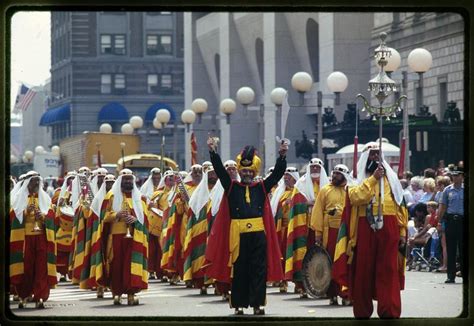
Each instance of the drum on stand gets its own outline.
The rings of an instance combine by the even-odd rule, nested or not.
[[[303,260],[302,270],[303,278],[303,284],[308,294],[315,298],[325,296],[331,282],[332,260],[328,253],[322,246],[316,244],[307,251]]]

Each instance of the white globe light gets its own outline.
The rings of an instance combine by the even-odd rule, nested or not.
[[[25,154],[24,156],[23,154],[22,161],[25,163],[29,162],[29,158],[28,160]]]
[[[100,125],[99,131],[102,133],[111,133],[112,131],[112,126],[108,123],[104,123]]]
[[[207,101],[201,98],[198,98],[194,100],[191,105],[191,109],[197,114],[201,114],[207,111],[208,107],[208,105]]]
[[[166,109],[161,109],[156,112],[156,117],[160,123],[165,124],[165,125],[169,122],[171,117],[170,112]]]
[[[34,155],[32,151],[28,150],[24,152],[24,158],[28,159],[26,160],[30,160],[32,159]]]
[[[133,134],[134,128],[128,123],[126,123],[121,126],[121,132],[124,134]]]
[[[162,124],[161,123],[158,119],[158,118],[155,117],[153,120],[153,124],[154,128],[159,129],[163,128],[162,127]]]
[[[330,74],[327,79],[327,84],[330,91],[334,93],[339,93],[344,92],[348,85],[348,80],[345,74],[341,72],[337,71]]]
[[[59,156],[60,154],[60,147],[56,145],[52,147],[51,150],[52,154]]]
[[[236,106],[236,102],[233,100],[229,98],[222,100],[220,104],[220,111],[225,114],[228,115],[229,115],[235,112]]]
[[[40,146],[36,146],[35,149],[35,153],[37,154],[41,154],[45,152],[45,150],[43,146],[39,145]]]
[[[13,163],[17,163],[18,161],[18,159],[15,155],[11,154],[10,158],[10,162]]]
[[[130,125],[135,129],[138,129],[142,127],[143,125],[143,119],[139,116],[132,116],[129,121]]]
[[[276,105],[282,105],[283,102],[287,92],[284,88],[278,87],[276,88],[274,88],[271,93],[270,96],[271,101]]]
[[[305,72],[299,72],[294,74],[291,80],[291,84],[294,89],[299,92],[306,92],[312,89],[313,81],[311,75]]]
[[[255,97],[255,93],[252,88],[248,87],[242,87],[237,91],[236,96],[238,102],[244,105],[248,105],[252,103],[254,101]]]
[[[432,64],[432,57],[430,52],[425,49],[421,48],[417,48],[417,49],[412,50],[408,56],[407,61],[409,66],[413,71],[421,73],[421,72],[425,72],[429,70]]]
[[[196,115],[194,111],[187,109],[189,110],[184,110],[181,115],[182,122],[186,124],[192,124],[194,123],[196,119]]]
[[[396,71],[399,67],[401,63],[401,57],[398,51],[394,49],[389,47],[388,50],[390,50],[391,53],[389,57],[388,55],[386,59],[387,60],[387,64],[385,65],[384,70],[387,72],[392,72]]]

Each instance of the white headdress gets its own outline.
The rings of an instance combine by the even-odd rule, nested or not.
[[[113,200],[112,207],[113,211],[117,212],[122,210],[123,194],[121,188],[122,177],[125,175],[131,175],[133,178],[133,184],[132,197],[133,207],[131,208],[135,213],[135,215],[140,223],[143,224],[144,222],[144,214],[143,210],[141,197],[141,193],[136,185],[135,181],[136,177],[134,176],[132,171],[128,169],[122,169],[119,174],[119,176],[110,190],[113,194]]]
[[[95,194],[99,191],[98,182],[98,176],[106,176],[108,172],[107,169],[103,168],[99,168],[95,170],[94,169],[93,177],[92,177],[90,185],[91,185],[91,188],[93,195],[97,195]]]
[[[397,176],[390,166],[385,160],[383,156],[383,150],[382,153],[382,164],[385,169],[387,178],[389,181],[391,190],[394,196],[395,201],[399,205],[401,204],[403,197],[403,189]],[[366,167],[369,155],[370,150],[379,150],[379,144],[375,142],[368,142],[364,147],[360,158],[357,164],[357,184],[362,184],[363,180],[369,177],[366,171]],[[381,180],[383,188],[383,177]]]
[[[283,177],[279,182],[277,187],[271,198],[270,203],[273,215],[274,217],[276,213],[278,208],[278,204],[280,200],[280,199],[285,191],[286,187]],[[287,167],[285,174],[289,174],[293,177],[295,181],[298,181],[299,177],[299,175],[296,168],[292,167]]]
[[[209,169],[203,175],[202,180],[193,192],[190,198],[189,202],[189,206],[195,215],[198,218],[199,213],[209,200],[210,193],[208,187],[208,175]]]
[[[65,195],[67,190],[68,190],[68,187],[67,183],[68,179],[73,178],[76,176],[75,172],[69,172],[63,182],[58,199],[60,198],[64,198]]]
[[[192,173],[194,169],[201,169],[202,171],[203,166],[199,164],[195,164],[193,165],[192,165],[189,172],[184,179],[183,182],[185,184],[192,181]]]
[[[349,169],[346,165],[342,164],[338,164],[333,168],[332,172],[337,172],[343,175],[346,181],[346,184],[350,186],[355,185],[356,181],[353,178],[349,171]]]
[[[150,175],[140,188],[140,192],[149,199],[151,198],[154,192],[155,188],[153,184],[153,179],[152,181],[153,174],[158,174],[162,171],[158,168],[154,168],[150,171]],[[160,183],[161,185],[161,181],[163,178],[160,179]],[[159,190],[160,186],[158,186]]]
[[[323,164],[323,161],[318,158],[312,158],[309,163],[306,167],[306,173],[299,179],[295,185],[295,188],[306,197],[308,201],[313,202],[315,201],[313,182],[312,183],[310,167],[317,164],[321,168],[319,182],[319,187],[320,189],[330,182],[329,180]]]
[[[51,199],[48,194],[44,191],[42,186],[43,180],[40,176],[38,172],[34,171],[29,171],[26,175],[24,180],[20,188],[17,192],[14,198],[13,202],[12,207],[15,213],[16,218],[23,224],[23,211],[27,208],[28,202],[28,194],[29,196],[28,186],[33,177],[39,177],[40,183],[38,194],[39,208],[42,214],[46,215],[48,212],[51,203]]]
[[[100,212],[102,204],[103,201],[107,193],[106,188],[106,182],[109,181],[115,181],[115,176],[110,174],[106,175],[102,184],[98,191],[95,195],[93,200],[91,204],[91,209],[99,218],[100,216]]]

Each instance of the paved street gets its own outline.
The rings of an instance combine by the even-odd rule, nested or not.
[[[196,289],[187,289],[183,284],[176,286],[160,283],[156,280],[151,280],[148,291],[139,294],[140,304],[136,306],[114,306],[112,302],[111,293],[107,291],[104,299],[96,299],[93,292],[79,289],[75,286],[62,282],[52,292],[44,310],[38,310],[34,308],[34,303],[29,303],[26,309],[19,310],[16,302],[11,301],[12,313],[21,316],[115,316],[232,316],[233,311],[229,307],[227,302],[222,301],[221,297],[213,295],[201,296]],[[402,293],[402,317],[455,317],[461,313],[462,305],[462,283],[450,284],[443,284],[447,274],[411,271],[406,274],[406,289]],[[292,284],[288,294],[280,294],[277,287],[268,288],[266,316],[277,317],[352,317],[352,307],[336,306],[328,306],[328,299],[301,299],[294,293]],[[252,314],[252,309],[246,309],[244,314]],[[461,278],[456,278],[456,282],[461,282]],[[208,293],[214,293],[212,287]]]

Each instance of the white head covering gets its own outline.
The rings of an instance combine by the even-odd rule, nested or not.
[[[202,179],[201,181],[192,194],[189,201],[189,206],[195,215],[197,217],[199,213],[204,206],[205,206],[209,199],[210,193],[208,187],[208,174],[209,170],[207,170],[203,175]]]
[[[15,198],[15,196],[18,191],[21,187],[24,181],[26,174],[22,174],[19,178],[19,180],[14,186],[10,192],[10,206],[13,206],[13,202]]]
[[[123,194],[121,188],[121,183],[123,175],[129,175],[133,176],[133,184],[132,197],[133,207],[130,209],[133,209],[138,220],[142,225],[144,222],[144,215],[141,198],[141,193],[136,185],[135,181],[136,177],[134,176],[132,171],[128,169],[122,169],[119,174],[119,176],[110,190],[113,194],[114,198],[113,199],[112,209],[116,212],[120,211],[122,208]]]
[[[80,185],[79,176],[79,172],[74,178],[71,185],[71,200],[73,209],[76,210],[80,203],[79,198],[80,198],[81,190],[82,190]]]
[[[202,163],[202,166],[203,172],[208,172],[206,171],[210,168],[212,168],[212,163],[210,161],[206,161]]]
[[[337,172],[341,174],[345,177],[347,183],[346,184],[350,186],[355,185],[356,183],[356,182],[353,178],[351,173],[350,175],[349,169],[346,165],[342,164],[338,164],[333,168],[333,172]]]
[[[152,178],[153,174],[159,173],[162,171],[158,168],[154,168],[150,171],[150,175],[140,188],[140,192],[149,199],[151,198],[153,194],[155,189]],[[160,185],[163,178],[161,178],[160,181],[159,185]],[[158,189],[160,189],[160,186],[158,186]]]
[[[270,203],[273,215],[274,217],[277,211],[279,201],[285,191],[286,187],[283,177],[279,182],[277,187],[271,198]],[[298,181],[299,177],[299,175],[296,168],[292,167],[287,167],[285,174],[289,174],[293,177],[295,181]]]
[[[174,175],[174,171],[170,170],[169,170],[165,171],[165,172],[160,180],[160,182],[158,186],[158,189],[161,189],[165,187],[165,181],[166,177]]]
[[[390,184],[390,187],[395,199],[396,203],[400,205],[403,199],[403,189],[397,176],[390,166],[385,160],[383,156],[383,150],[382,152],[381,158],[382,160],[382,164],[385,169],[387,178]],[[368,142],[364,147],[360,158],[357,164],[357,184],[362,184],[363,180],[369,177],[366,171],[366,166],[370,150],[379,150],[379,144],[375,142]],[[382,190],[383,188],[383,178],[379,179],[382,183]],[[382,201],[383,199],[383,192],[382,194]]]
[[[201,169],[203,168],[202,165],[198,164],[193,164],[195,165],[192,165],[189,172],[184,179],[183,182],[185,184],[192,181],[192,173],[193,169]]]
[[[58,199],[60,198],[64,198],[65,194],[68,189],[67,183],[68,179],[73,178],[76,176],[75,172],[68,172],[68,173],[62,184],[60,192]]]
[[[98,191],[95,195],[93,200],[91,204],[91,209],[99,218],[100,216],[100,212],[102,204],[103,201],[107,193],[106,188],[106,181],[110,181],[114,180],[115,182],[115,176],[110,174],[109,174],[105,176],[104,181]]]
[[[108,172],[107,169],[103,168],[99,168],[93,171],[93,176],[91,180],[91,187],[94,197],[99,190],[98,183],[98,176],[106,176]]]
[[[309,163],[306,167],[306,173],[299,179],[295,185],[295,188],[306,197],[308,201],[313,202],[315,201],[313,182],[312,183],[310,167],[313,165],[317,165],[321,167],[320,176],[319,187],[320,189],[330,182],[329,180],[323,164],[323,161],[318,158],[312,158]]]
[[[47,214],[51,203],[51,199],[47,193],[43,190],[42,186],[43,180],[40,176],[38,172],[34,171],[29,171],[26,175],[24,180],[20,188],[17,192],[13,201],[12,207],[15,213],[16,218],[23,224],[23,211],[27,208],[28,202],[28,194],[29,196],[28,186],[32,178],[33,177],[38,176],[40,179],[40,184],[38,194],[39,208],[42,214]]]

